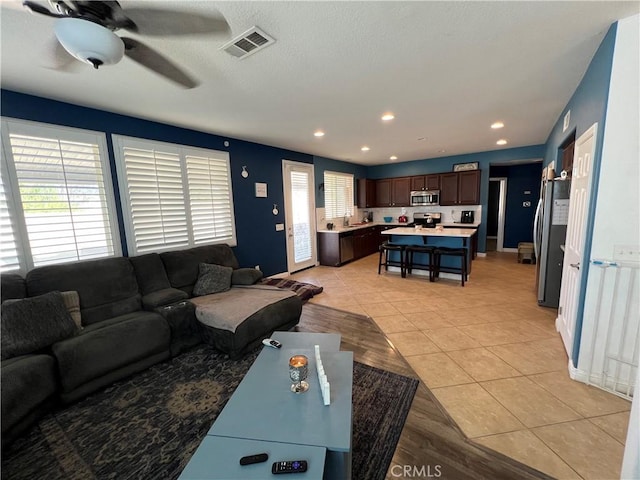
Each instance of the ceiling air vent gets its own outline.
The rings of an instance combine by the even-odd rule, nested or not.
[[[221,47],[221,49],[233,56],[243,58],[248,56],[274,43],[276,41],[261,30],[255,26],[232,40]]]

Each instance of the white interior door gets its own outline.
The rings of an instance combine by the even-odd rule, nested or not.
[[[287,253],[287,268],[290,273],[312,266],[317,264],[316,244],[314,184],[314,170],[312,164],[301,163],[283,160],[283,170],[285,197],[285,221]]]
[[[572,353],[581,280],[580,268],[587,268],[580,265],[582,259],[585,242],[587,209],[590,196],[592,163],[595,150],[597,123],[589,128],[576,142],[572,175],[567,229],[558,314],[556,326],[562,337],[566,351],[570,358]]]

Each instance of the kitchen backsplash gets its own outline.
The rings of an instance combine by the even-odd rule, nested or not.
[[[384,222],[383,217],[390,216],[393,218],[393,222],[397,222],[398,217],[404,212],[411,223],[414,213],[418,212],[433,213],[441,213],[441,218],[442,222],[459,222],[463,210],[471,210],[475,212],[475,218],[476,222],[480,221],[481,217],[482,206],[478,205],[471,206],[434,206],[412,207],[394,207],[363,209],[353,206],[353,215],[349,216],[349,224],[362,222],[365,215],[364,211],[373,211],[373,222]],[[342,217],[339,219],[327,220],[325,217],[325,208],[316,208],[316,224],[318,229],[322,229],[326,228],[327,221],[331,221],[336,224],[343,221]]]

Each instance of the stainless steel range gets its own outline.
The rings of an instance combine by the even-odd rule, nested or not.
[[[407,225],[409,227],[419,225],[426,228],[435,228],[437,224],[441,223],[441,213],[432,213],[416,212],[413,216],[413,222]]]

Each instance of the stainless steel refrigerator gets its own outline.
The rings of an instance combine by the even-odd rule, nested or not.
[[[541,193],[534,222],[534,246],[537,262],[537,297],[539,305],[549,307],[558,308],[562,276],[563,259],[564,255],[563,250],[566,236],[568,217],[570,186],[570,180],[557,178],[558,179],[542,180]]]

